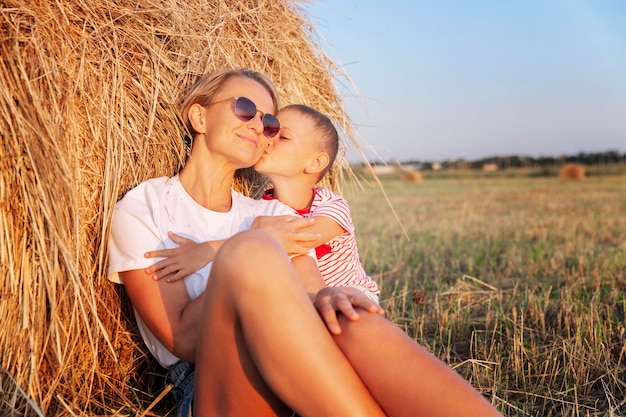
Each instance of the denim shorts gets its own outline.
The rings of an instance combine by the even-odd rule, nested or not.
[[[194,373],[195,365],[181,360],[169,368],[168,372],[168,376],[173,386],[172,390],[177,406],[176,417],[192,417],[192,410],[194,391]]]
[[[176,417],[192,417],[194,389],[194,377],[195,365],[181,360],[170,367],[168,371],[168,377],[173,385],[172,391],[177,405],[176,413]],[[294,411],[291,417],[299,417]]]

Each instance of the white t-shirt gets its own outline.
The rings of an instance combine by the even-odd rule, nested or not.
[[[279,201],[254,200],[232,190],[232,206],[229,212],[214,212],[200,205],[189,195],[180,182],[177,175],[171,178],[163,177],[150,179],[143,182],[131,190],[116,204],[112,219],[111,234],[109,241],[109,260],[108,279],[114,282],[123,284],[119,272],[146,268],[164,258],[145,258],[144,253],[152,250],[178,247],[175,243],[168,238],[167,233],[171,231],[184,237],[200,242],[226,239],[241,231],[248,230],[256,216],[293,215],[293,210]],[[166,349],[150,331],[135,310],[135,315],[140,332],[148,348],[162,366],[168,367],[180,360]],[[188,293],[191,300],[197,298],[205,289],[211,265],[209,264],[183,279]]]

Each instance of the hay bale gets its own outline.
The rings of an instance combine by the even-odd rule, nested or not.
[[[567,163],[560,169],[559,176],[561,179],[570,180],[584,180],[586,174],[585,167],[579,164],[571,163]]]
[[[280,88],[283,103],[299,102],[311,105],[330,115],[351,141],[349,122],[332,82],[334,77],[343,76],[316,44],[315,32],[296,1],[233,1],[105,0],[5,0],[0,7],[0,246],[0,346],[1,356],[0,371],[14,381],[26,403],[36,405],[45,415],[134,414],[144,411],[154,395],[142,386],[149,374],[151,360],[145,355],[122,291],[106,281],[108,229],[113,205],[124,192],[146,178],[176,173],[184,158],[183,134],[175,109],[176,100],[197,75],[225,66],[255,68],[268,74]],[[0,402],[0,415],[12,415],[17,412],[4,402]],[[335,187],[341,171],[334,167],[328,185]],[[345,160],[340,160],[338,167],[347,167]],[[240,186],[250,185],[244,176]]]
[[[421,183],[423,179],[421,174],[419,171],[415,170],[407,170],[406,172],[405,170],[403,177],[405,181],[417,183]]]

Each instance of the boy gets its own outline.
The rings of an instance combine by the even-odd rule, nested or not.
[[[255,170],[271,180],[273,188],[267,191],[263,198],[268,199],[275,198],[295,209],[302,216],[316,218],[309,230],[319,233],[320,237],[315,244],[318,266],[327,286],[352,286],[360,288],[376,302],[380,292],[376,284],[365,272],[360,262],[349,206],[345,200],[324,187],[315,187],[332,165],[338,151],[339,141],[337,132],[329,118],[311,107],[300,105],[290,105],[281,109],[278,116],[282,127],[277,138],[270,142],[270,146],[255,165]]]
[[[277,199],[293,208],[301,217],[314,217],[315,223],[307,230],[319,234],[318,240],[301,244],[308,248],[315,248],[320,271],[327,286],[350,286],[358,288],[377,303],[379,290],[376,284],[365,272],[360,262],[349,206],[345,200],[324,187],[315,187],[332,165],[338,151],[338,134],[330,119],[313,108],[303,105],[289,105],[280,110],[278,116],[281,126],[278,137],[273,139],[264,153],[254,167],[256,171],[270,179],[274,187],[265,192],[263,199]],[[147,253],[147,257],[169,257],[148,268],[147,272],[153,275],[156,280],[165,277],[170,281],[177,280],[207,264],[200,244],[171,233],[170,237],[180,248],[160,250]],[[263,217],[257,217],[253,226],[261,224]]]

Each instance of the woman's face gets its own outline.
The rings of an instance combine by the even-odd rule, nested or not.
[[[262,153],[267,147],[269,140],[263,133],[264,127],[261,120],[262,114],[273,113],[274,103],[270,94],[262,85],[253,80],[243,77],[234,77],[225,82],[220,91],[216,93],[211,105],[206,106],[204,140],[213,157],[222,156],[236,168],[250,167],[256,163]],[[254,103],[258,111],[255,117],[248,121],[241,120],[234,112],[234,97],[246,97]]]
[[[319,150],[319,138],[315,128],[314,120],[294,109],[287,109],[280,112],[278,116],[281,126],[278,135],[272,139],[268,147],[254,167],[256,171],[274,181],[279,176],[291,178],[304,172],[308,164],[316,155]]]

